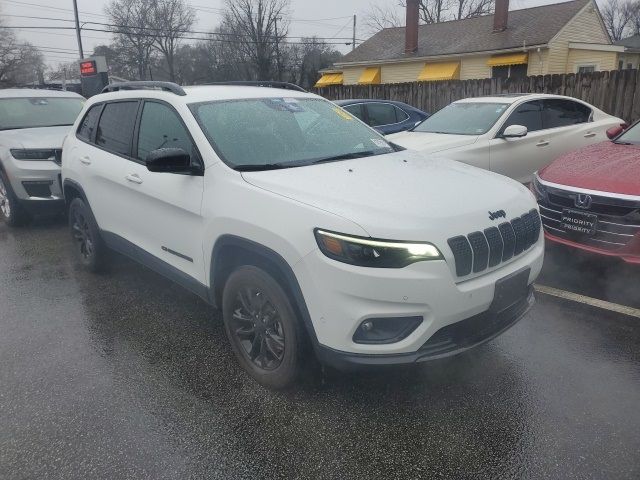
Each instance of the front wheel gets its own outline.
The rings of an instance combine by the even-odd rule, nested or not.
[[[30,218],[28,214],[19,203],[17,198],[11,189],[10,185],[3,172],[0,172],[0,215],[8,225],[14,227],[26,224]]]
[[[276,280],[263,270],[252,266],[242,266],[232,273],[226,283],[223,293],[222,306],[223,316],[226,332],[239,363],[253,378],[266,387],[278,389],[290,386],[297,379],[300,368],[302,352],[302,334],[299,321],[296,316],[286,293]]]
[[[99,228],[91,211],[87,204],[80,198],[76,198],[72,200],[69,209],[69,224],[74,244],[74,251],[80,264],[87,269],[93,272],[97,272],[103,269],[106,259],[107,253],[107,249],[100,234]]]

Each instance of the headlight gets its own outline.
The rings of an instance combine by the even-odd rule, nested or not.
[[[10,152],[13,157],[18,160],[55,160],[55,150],[51,149],[11,149]]]
[[[443,259],[442,255],[436,247],[429,243],[422,243],[381,240],[345,235],[316,228],[315,234],[320,250],[328,257],[341,262],[365,267],[386,268],[401,268],[416,262]]]

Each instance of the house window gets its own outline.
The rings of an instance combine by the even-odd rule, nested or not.
[[[577,73],[582,74],[587,73],[591,73],[596,71],[596,65],[579,65],[577,68]]]
[[[492,77],[505,79],[509,78],[516,79],[523,78],[527,76],[528,64],[520,64],[518,65],[514,65],[496,66],[492,67]]]
[[[624,60],[619,60],[618,65],[618,70],[622,70],[624,67]]]

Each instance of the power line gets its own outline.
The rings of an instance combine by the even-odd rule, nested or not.
[[[4,0],[4,2],[20,5],[33,7],[37,7],[51,10],[60,11],[72,12],[74,10],[60,7],[55,7],[41,4],[26,2],[15,0]],[[79,11],[84,15],[94,16],[104,18],[108,18],[106,15],[93,13],[89,12]]]

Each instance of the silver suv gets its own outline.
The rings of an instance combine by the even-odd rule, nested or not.
[[[9,225],[14,226],[25,223],[32,214],[64,211],[64,202],[60,179],[61,149],[64,138],[75,121],[84,104],[84,97],[72,92],[28,89],[0,89],[0,215]]]

